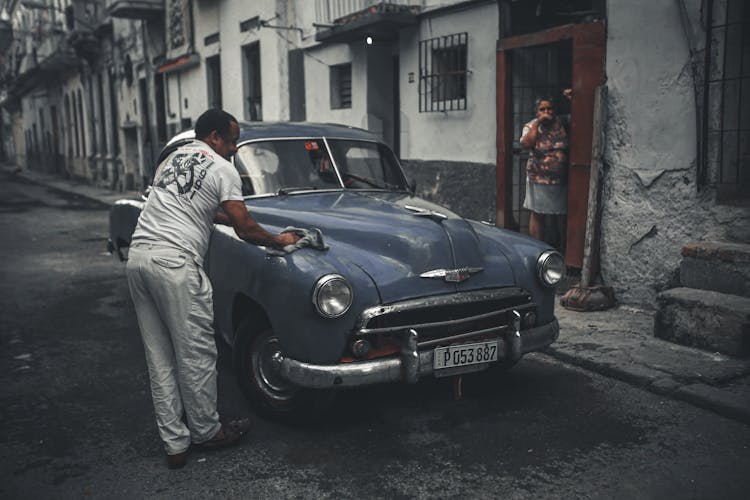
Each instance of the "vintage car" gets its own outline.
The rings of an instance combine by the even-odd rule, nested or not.
[[[562,255],[540,241],[484,223],[465,219],[445,208],[416,197],[395,155],[380,139],[365,130],[339,125],[302,123],[243,123],[234,164],[242,177],[245,203],[252,216],[269,231],[278,232],[290,227],[320,229],[328,249],[303,248],[280,257],[238,238],[230,226],[215,225],[205,263],[213,286],[216,334],[232,348],[233,360],[241,387],[260,412],[278,417],[305,417],[324,408],[336,388],[391,382],[414,383],[425,377],[446,377],[487,369],[489,377],[516,364],[523,354],[544,348],[557,339],[560,328],[554,314],[555,287],[565,271]],[[110,212],[110,250],[123,259],[144,200],[119,200]],[[194,136],[192,130],[174,137],[163,150],[159,161]]]

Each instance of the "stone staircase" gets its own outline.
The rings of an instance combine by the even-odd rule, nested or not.
[[[661,292],[657,298],[657,311],[654,324],[655,336],[672,342],[739,357],[750,357],[750,244],[702,241],[682,247],[682,259],[680,269],[680,287]]]

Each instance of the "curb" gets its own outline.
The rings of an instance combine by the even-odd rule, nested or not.
[[[652,369],[636,364],[626,367],[592,361],[588,359],[577,357],[549,346],[543,352],[558,360],[644,389],[650,392],[686,402],[698,407],[709,410],[722,416],[750,425],[750,407],[741,404],[734,395],[728,393],[724,390],[702,383],[682,384],[673,377],[658,370]]]

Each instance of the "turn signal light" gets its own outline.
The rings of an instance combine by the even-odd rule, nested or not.
[[[369,352],[371,348],[371,345],[369,341],[364,339],[358,339],[352,343],[351,350],[354,356],[361,359],[365,357]]]

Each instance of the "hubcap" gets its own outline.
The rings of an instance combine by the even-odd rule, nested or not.
[[[250,362],[255,383],[261,391],[265,393],[268,398],[278,401],[289,401],[294,395],[297,389],[282,378],[272,359],[275,353],[281,353],[280,343],[277,337],[261,335],[253,342],[253,348],[250,354]]]

